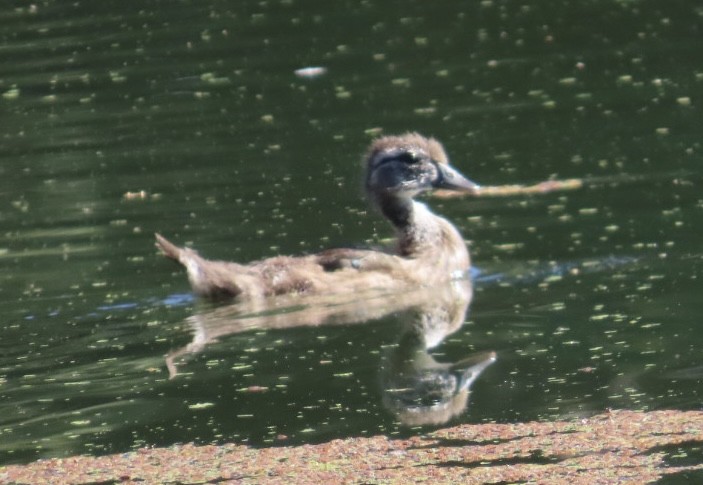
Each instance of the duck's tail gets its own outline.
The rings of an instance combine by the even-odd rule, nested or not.
[[[159,234],[155,233],[156,240],[155,245],[168,257],[175,260],[184,266],[187,271],[189,280],[194,291],[199,295],[214,298],[238,296],[243,290],[238,283],[239,277],[234,264],[216,261],[209,261],[203,258],[193,249],[178,247]]]
[[[158,233],[155,233],[156,243],[155,242],[156,247],[160,249],[164,255],[175,260],[180,261],[180,256],[183,250],[179,247],[175,245]]]

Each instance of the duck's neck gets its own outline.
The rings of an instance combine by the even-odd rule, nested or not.
[[[407,227],[413,223],[414,207],[414,201],[406,197],[398,197],[388,195],[377,197],[377,202],[383,215],[390,221],[397,230],[402,231]]]
[[[383,214],[395,227],[398,237],[398,254],[411,257],[416,256],[427,250],[441,248],[447,244],[448,240],[455,244],[465,247],[462,238],[454,228],[445,220],[434,214],[423,204],[406,197],[397,197],[385,196],[378,199],[379,206]]]

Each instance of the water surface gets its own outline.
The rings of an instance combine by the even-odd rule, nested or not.
[[[243,309],[224,309],[192,298],[184,273],[152,248],[155,230],[199,249],[205,256],[242,261],[382,240],[391,232],[360,196],[361,156],[374,135],[415,130],[443,140],[456,167],[480,183],[492,185],[577,177],[587,182],[582,190],[525,197],[427,201],[465,234],[475,264],[473,298],[463,324],[442,336],[421,358],[450,363],[496,353],[497,359],[473,381],[467,406],[447,423],[553,419],[587,415],[607,409],[698,409],[701,401],[702,219],[700,108],[703,62],[700,56],[701,8],[693,1],[509,2],[360,2],[338,3],[284,0],[272,2],[9,2],[0,14],[2,141],[0,149],[0,330],[0,462],[26,462],[39,457],[126,451],[138,446],[233,441],[263,445],[313,442],[348,436],[417,433],[429,428],[406,425],[383,403],[389,358],[406,345],[407,325],[423,311],[407,308],[353,323],[329,316],[330,325],[303,324],[309,306],[279,307],[242,330]],[[310,65],[327,68],[319,78],[300,78],[293,71]],[[195,347],[199,330],[229,328],[209,342]],[[297,328],[271,328],[261,321],[286,321],[286,314]],[[170,379],[166,358],[173,355],[178,375]]]

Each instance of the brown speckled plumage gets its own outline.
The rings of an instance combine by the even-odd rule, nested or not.
[[[410,286],[435,284],[465,274],[470,264],[469,254],[462,237],[452,224],[431,212],[424,204],[411,200],[417,194],[436,188],[474,192],[478,187],[450,167],[444,149],[438,141],[413,133],[403,135],[382,137],[373,142],[367,154],[365,185],[368,196],[395,227],[397,239],[394,247],[387,251],[352,249],[331,249],[318,254],[296,257],[280,256],[245,264],[207,260],[191,249],[178,247],[157,233],[156,244],[165,255],[178,261],[186,268],[191,285],[196,293],[208,297],[231,296],[243,300],[258,299],[282,294],[301,293],[309,294],[342,293],[372,288],[399,289]]]

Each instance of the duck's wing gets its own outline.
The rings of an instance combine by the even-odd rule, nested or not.
[[[334,271],[347,268],[351,268],[361,271],[385,271],[392,272],[399,268],[402,264],[402,258],[398,256],[380,251],[365,249],[355,249],[346,248],[342,249],[333,249],[327,250],[316,255],[316,262],[323,267],[325,271]]]

